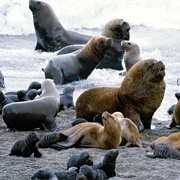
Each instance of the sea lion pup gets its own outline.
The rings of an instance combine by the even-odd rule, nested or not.
[[[55,173],[47,170],[39,170],[30,178],[33,180],[42,180],[42,179],[46,180],[44,179],[49,180],[58,180],[57,176],[54,174]]]
[[[159,143],[160,144],[156,144],[154,148],[154,151],[152,152],[148,152],[147,151],[146,156],[151,157],[168,158],[176,159],[180,160],[180,151],[174,148],[168,146],[167,144]]]
[[[99,124],[95,123],[87,122],[78,124],[66,130],[59,132],[62,137],[62,139],[56,143],[51,145],[50,147],[55,149],[60,150],[67,148],[76,147],[88,147],[104,149],[108,149],[117,148],[121,142],[121,128],[120,123],[116,117],[106,111],[107,112],[103,112],[102,116],[103,126]]]
[[[64,84],[84,79],[87,79],[89,75],[90,75],[97,65],[102,59],[104,56],[107,49],[111,47],[112,41],[112,39],[102,36],[93,36],[88,42],[81,50],[79,50],[77,54],[69,53],[70,54],[61,55],[54,57],[49,60],[48,64],[45,69],[42,68],[45,74],[45,78],[49,78],[54,80],[55,84]]]
[[[113,149],[109,150],[106,152],[102,162],[92,165],[93,169],[99,169],[103,170],[106,174],[108,178],[113,177],[116,175],[115,169],[116,167],[116,160],[119,153],[119,150],[117,149]]]
[[[74,108],[73,93],[75,89],[74,87],[66,87],[65,89],[64,87],[63,94],[60,94],[60,111],[63,110],[68,109],[66,108],[71,108],[75,109]]]
[[[158,138],[150,144],[150,148],[154,149],[154,148],[156,144],[160,144],[161,143],[166,144],[170,147],[174,148],[180,151],[180,137],[179,139],[180,135],[180,132],[176,132],[176,133],[171,134],[168,136],[163,136]]]
[[[27,136],[22,138],[15,142],[15,144],[13,146],[9,155],[11,156],[15,156],[30,157],[34,152],[34,157],[41,157],[42,155],[39,151],[36,145],[36,144],[39,140],[39,136],[37,132],[32,132],[27,135]]]
[[[7,126],[10,130],[11,131],[15,131],[16,129],[21,130],[31,130],[35,128],[44,127],[46,131],[48,130],[52,131],[56,130],[57,126],[56,127],[55,117],[56,115],[59,111],[59,95],[54,83],[53,84],[52,80],[47,79],[42,82],[42,87],[41,85],[42,92],[40,96],[35,99],[31,101],[26,101],[7,104],[7,105],[3,107],[2,113],[2,117]]]
[[[84,152],[79,153],[81,154],[75,154],[70,157],[67,163],[67,169],[71,168],[72,167],[77,167],[78,171],[79,169],[82,165],[89,165],[89,166],[93,165],[93,158],[88,152],[84,151]]]
[[[37,43],[35,49],[36,50],[40,50],[49,52],[53,52],[58,50],[68,45],[75,44],[84,44],[88,42],[88,40],[93,36],[86,35],[76,32],[68,30],[65,29],[59,21],[56,15],[51,7],[48,3],[42,1],[30,0],[29,3],[29,9],[32,11],[34,26],[37,39]]]
[[[151,126],[152,117],[154,113],[160,105],[163,99],[165,90],[165,84],[164,80],[165,72],[165,67],[162,61],[158,61],[154,59],[148,59],[139,61],[131,67],[124,78],[120,87],[104,87],[92,88],[82,93],[78,98],[76,102],[75,108],[76,112],[76,118],[83,118],[89,121],[92,121],[94,116],[98,114],[102,114],[106,110],[111,113],[118,111],[123,113],[124,116],[132,120],[137,126],[140,132],[145,128],[150,128]]]
[[[39,94],[38,90],[34,89],[29,90],[27,93],[25,90],[21,90],[17,91],[17,97],[19,101],[24,101],[33,100],[38,94],[39,96]]]
[[[121,127],[121,134],[122,140],[126,143],[126,147],[141,147],[139,143],[139,139],[140,137],[138,129],[136,125],[128,118],[124,118],[123,114],[120,112],[114,112],[113,115],[115,115],[118,119],[120,121]]]
[[[90,180],[104,180],[108,179],[107,176],[103,170],[99,169],[94,169],[93,167],[86,165],[84,165],[80,167],[79,174],[84,174],[87,179]]]
[[[140,49],[138,45],[136,43],[124,40],[122,42],[121,40],[121,45],[125,52],[123,57],[125,66],[126,67],[126,71],[128,71],[131,67],[133,65],[137,62],[143,59],[141,58],[140,53]]]
[[[173,113],[173,116],[170,124],[166,126],[166,127],[170,129],[171,128],[177,126],[175,125],[180,125],[180,99],[175,106]]]

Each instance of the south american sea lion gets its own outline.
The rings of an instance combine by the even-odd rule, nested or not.
[[[158,61],[154,59],[148,59],[139,61],[131,67],[124,78],[120,87],[104,87],[92,88],[82,93],[78,98],[76,102],[75,108],[76,112],[76,118],[83,118],[89,121],[92,121],[94,116],[98,114],[102,114],[106,110],[111,113],[118,111],[123,113],[124,116],[132,120],[137,126],[140,132],[145,128],[150,128],[151,126],[152,117],[154,113],[160,105],[163,99],[165,91],[165,84],[164,80],[165,72],[165,67],[162,61]]]
[[[81,50],[79,50],[77,54],[75,54],[71,53],[63,55],[59,55],[50,59],[47,66],[46,67],[41,70],[43,70],[45,74],[45,78],[49,78],[54,80],[55,84],[65,84],[84,79],[87,79],[88,77],[92,72],[100,61],[101,61],[105,54],[106,50],[110,48],[112,44],[112,39],[108,38],[104,36],[93,36],[88,42]]]

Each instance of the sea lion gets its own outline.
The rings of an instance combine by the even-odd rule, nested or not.
[[[139,143],[139,139],[140,137],[138,129],[136,125],[128,118],[124,118],[124,115],[120,112],[114,112],[113,115],[117,117],[120,122],[121,126],[121,134],[122,140],[126,143],[126,147],[141,147]]]
[[[39,170],[35,173],[33,175],[31,178],[33,180],[41,180],[43,179],[46,180],[44,179],[49,180],[58,180],[57,176],[54,174],[54,172],[42,169],[43,170]]]
[[[165,84],[164,80],[165,72],[165,67],[162,61],[158,61],[154,59],[148,59],[139,61],[131,67],[124,78],[120,87],[104,87],[92,88],[82,93],[78,98],[76,102],[75,108],[76,112],[76,118],[83,118],[89,121],[92,121],[93,117],[98,114],[102,114],[106,110],[111,113],[118,111],[123,113],[124,116],[132,120],[137,126],[140,132],[145,128],[150,128],[151,126],[152,117],[154,113],[160,105],[163,99],[165,90]]]
[[[63,138],[56,143],[51,145],[50,147],[55,149],[60,150],[67,148],[76,147],[88,147],[104,149],[108,149],[117,148],[121,142],[121,130],[120,123],[116,117],[106,111],[107,112],[103,112],[102,116],[103,126],[99,124],[95,123],[87,122],[78,124],[66,130],[62,131],[59,132],[62,137]]]
[[[33,100],[38,94],[39,96],[39,94],[38,90],[34,89],[29,90],[27,93],[25,90],[21,90],[17,91],[17,97],[19,101],[24,101]]]
[[[125,52],[123,57],[126,70],[126,72],[137,62],[143,59],[141,57],[140,54],[140,49],[138,45],[137,43],[136,45],[136,43],[124,40],[122,42],[121,40],[121,45]]]
[[[177,126],[175,125],[180,125],[180,99],[175,106],[174,109],[172,119],[170,124],[165,127],[170,128]]]
[[[68,109],[66,108],[71,108],[75,109],[74,108],[73,93],[75,89],[74,87],[68,87],[64,88],[62,95],[61,93],[60,95],[60,111],[63,110]]]
[[[117,149],[111,149],[106,152],[102,162],[92,165],[93,169],[99,169],[103,170],[106,174],[108,178],[114,177],[116,174],[115,170],[116,166],[116,160],[119,153],[119,150]]]
[[[12,103],[12,101],[8,98],[6,98],[8,97],[4,95],[3,91],[0,90],[0,114],[2,114],[2,110],[5,105]]]
[[[104,57],[100,63],[98,64],[96,68],[101,68],[99,69],[105,68],[109,68],[117,70],[123,70],[122,63],[124,52],[123,48],[121,46],[121,41],[124,40],[129,40],[130,36],[129,30],[130,31],[130,24],[122,19],[115,18],[117,19],[112,19],[106,23],[102,30],[101,36],[102,35],[113,39],[113,43],[111,47],[106,52]],[[57,53],[59,54],[63,54],[72,52],[77,53],[79,49],[80,49],[85,45],[81,45],[77,44],[77,45],[66,46]]]
[[[34,152],[34,157],[41,157],[42,155],[39,151],[36,145],[36,144],[39,140],[39,136],[37,132],[32,132],[27,135],[27,136],[22,138],[15,142],[15,144],[13,146],[9,155],[11,156],[15,156],[30,157]]]
[[[35,49],[36,50],[40,50],[49,52],[53,52],[59,50],[64,47],[68,45],[75,44],[83,44],[87,43],[92,36],[83,34],[65,29],[59,21],[53,10],[49,4],[45,2],[41,1],[31,0],[29,2],[29,9],[32,11],[34,26],[37,39],[37,43]]]
[[[102,59],[107,49],[111,47],[112,41],[112,39],[102,36],[93,36],[88,42],[77,54],[69,53],[70,54],[61,55],[54,57],[49,60],[48,64],[45,69],[42,68],[45,74],[45,78],[49,78],[54,80],[55,84],[63,84],[70,83],[74,81],[82,80],[83,79],[87,79],[89,75],[90,75],[97,65]]]
[[[170,147],[166,144],[160,143],[161,144],[156,144],[154,148],[154,151],[152,152],[148,152],[147,151],[146,156],[156,158],[154,157],[165,158],[169,158],[176,159],[180,160],[180,151],[174,148]]]
[[[72,167],[77,167],[78,171],[80,167],[84,165],[89,165],[89,166],[93,165],[93,158],[88,152],[84,151],[79,154],[75,154],[70,157],[67,163],[67,170]]]
[[[2,117],[8,128],[12,131],[17,130],[15,129],[22,130],[30,130],[36,128],[42,127],[42,126],[47,130],[53,131],[56,130],[56,126],[55,117],[56,115],[59,111],[59,95],[54,83],[53,84],[52,80],[47,79],[42,82],[42,86],[41,87],[42,91],[41,95],[37,98],[31,101],[26,101],[7,104],[7,105],[3,107],[2,113]]]
[[[1,71],[0,69],[0,88],[5,88],[4,76]]]
[[[93,167],[86,165],[84,165],[80,167],[79,173],[85,175],[85,177],[89,180],[104,180],[108,179],[107,176],[103,170],[99,169],[94,169]]]
[[[153,150],[154,148],[157,144],[164,143],[162,144],[167,144],[169,147],[174,148],[180,151],[180,137],[179,139],[180,135],[180,132],[176,132],[176,133],[171,134],[168,136],[163,136],[158,138],[150,144],[150,146]]]

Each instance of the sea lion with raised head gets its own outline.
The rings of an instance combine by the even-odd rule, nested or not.
[[[48,3],[42,1],[36,0],[30,0],[29,3],[29,9],[32,11],[33,19],[34,26],[37,39],[37,43],[35,49],[36,50],[40,50],[49,52],[53,52],[59,50],[64,47],[68,45],[75,44],[83,44],[87,43],[92,36],[83,34],[65,29],[61,23],[59,21],[56,15],[51,7]]]
[[[60,140],[56,143],[52,144],[50,147],[55,149],[60,150],[73,147],[88,147],[104,149],[108,149],[117,148],[121,142],[121,128],[119,120],[113,115],[107,112],[103,112],[102,116],[103,126],[99,124],[95,123],[87,122],[78,124],[66,130],[62,131],[59,132],[61,136],[61,140]]]
[[[158,61],[154,59],[148,59],[146,60],[142,60],[133,65],[124,78],[120,87],[104,87],[92,88],[82,93],[78,98],[76,102],[75,108],[76,112],[76,118],[83,118],[89,121],[92,121],[94,116],[98,114],[102,114],[106,110],[111,113],[118,111],[122,112],[124,116],[132,120],[137,126],[140,132],[145,128],[150,128],[151,126],[152,117],[154,113],[160,105],[163,99],[165,91],[165,84],[164,80],[165,72],[165,67],[162,61]]]
[[[126,70],[126,72],[137,62],[143,59],[141,57],[140,54],[140,49],[138,45],[137,43],[136,45],[136,43],[124,40],[122,42],[121,40],[121,45],[125,52],[123,58]]]
[[[147,150],[146,155],[146,156],[156,158],[154,157],[165,158],[169,158],[176,159],[180,160],[180,151],[174,148],[168,146],[167,144],[159,143],[160,144],[156,144],[154,147],[153,151],[151,152],[152,151],[148,152]]]
[[[65,84],[84,79],[87,79],[89,75],[90,75],[97,65],[102,59],[104,56],[107,49],[111,47],[112,43],[112,39],[108,38],[104,36],[93,36],[88,42],[77,54],[69,53],[70,54],[61,55],[54,57],[49,60],[48,64],[43,70],[45,74],[45,78],[49,78],[54,80],[55,84]]]
[[[13,146],[9,155],[11,156],[15,156],[30,157],[33,153],[34,155],[34,157],[41,157],[42,155],[39,151],[36,145],[36,144],[39,140],[39,136],[37,132],[32,132],[27,135],[27,136],[22,138],[15,142],[15,144]]]
[[[59,111],[59,94],[52,80],[47,79],[42,82],[42,86],[41,87],[42,91],[41,95],[37,98],[31,101],[26,101],[7,104],[7,105],[3,107],[2,113],[2,117],[8,128],[12,131],[17,130],[15,129],[22,130],[30,130],[44,126],[45,130],[55,131],[57,127],[56,125],[55,118],[56,115]]]

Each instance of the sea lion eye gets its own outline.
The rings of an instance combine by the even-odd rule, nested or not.
[[[100,44],[104,44],[104,40],[101,39],[100,42]]]
[[[153,64],[151,64],[148,66],[148,70],[152,68],[153,66]]]
[[[131,45],[130,41],[129,43],[128,41],[128,45]]]

